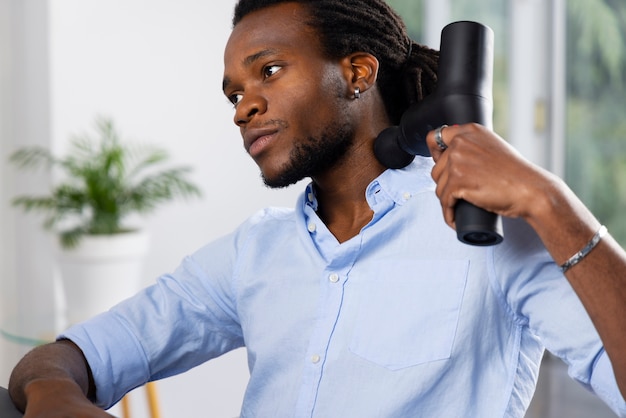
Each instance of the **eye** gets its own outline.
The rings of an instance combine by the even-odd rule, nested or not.
[[[263,74],[265,78],[268,78],[272,76],[278,72],[282,69],[282,66],[278,65],[268,65],[263,68]]]
[[[240,103],[244,95],[240,94],[232,94],[228,96],[228,98],[229,102],[235,107]]]

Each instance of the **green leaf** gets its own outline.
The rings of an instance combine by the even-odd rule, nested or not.
[[[69,248],[77,245],[84,234],[113,234],[129,230],[123,224],[125,218],[133,213],[149,213],[165,203],[176,199],[202,196],[200,189],[187,178],[191,171],[188,166],[166,167],[169,157],[167,151],[151,146],[139,146],[123,141],[111,119],[98,117],[95,123],[96,138],[86,134],[71,137],[68,154],[62,157],[56,157],[43,147],[26,147],[16,151],[9,160],[20,168],[35,168],[44,165],[51,171],[55,166],[64,174],[64,180],[52,187],[48,196],[17,196],[13,201],[13,205],[20,207],[26,212],[39,212],[45,215],[44,228],[58,230],[62,246]]]

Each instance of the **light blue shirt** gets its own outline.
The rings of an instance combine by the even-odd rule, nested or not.
[[[93,371],[100,406],[111,406],[129,390],[148,381],[177,374],[235,348],[247,347],[250,377],[241,413],[242,417],[318,417],[322,418],[413,417],[523,417],[533,394],[544,346],[568,363],[570,375],[604,399],[614,410],[626,415],[626,407],[616,385],[608,358],[585,310],[533,231],[523,221],[504,219],[504,242],[497,246],[479,247],[462,244],[443,220],[440,204],[434,193],[430,159],[418,157],[415,162],[403,170],[387,170],[367,187],[367,200],[374,213],[373,220],[349,241],[339,244],[316,214],[316,199],[310,185],[294,209],[266,209],[256,214],[231,234],[208,245],[183,260],[176,272],[160,277],[155,285],[90,321],[74,327],[63,335],[80,345]]]

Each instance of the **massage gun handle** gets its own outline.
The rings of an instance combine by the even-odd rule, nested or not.
[[[445,123],[449,125],[475,122],[492,129],[493,102],[492,97],[493,71],[493,31],[486,26],[475,22],[462,21],[447,25],[442,31],[438,76],[439,80],[436,94],[439,98],[438,103],[443,120],[438,126]],[[455,219],[457,238],[467,244],[483,246],[499,244],[503,239],[503,234],[501,217],[460,199],[455,208]]]

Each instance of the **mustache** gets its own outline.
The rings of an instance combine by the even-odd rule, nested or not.
[[[282,129],[289,127],[289,125],[287,121],[279,119],[268,119],[270,120],[263,121],[259,124],[254,126],[255,129],[262,128],[266,128],[270,127],[275,128],[284,128]]]

